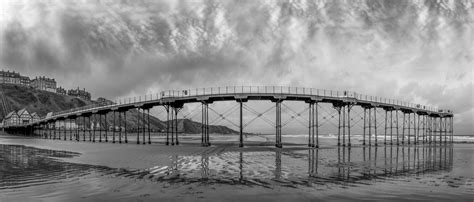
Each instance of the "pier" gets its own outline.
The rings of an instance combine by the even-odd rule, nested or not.
[[[285,102],[302,102],[307,105],[308,117],[308,147],[319,148],[320,118],[319,105],[325,103],[331,104],[337,115],[337,146],[352,147],[351,131],[354,126],[351,122],[353,115],[351,113],[355,107],[361,108],[363,112],[363,136],[362,145],[372,145],[377,146],[380,141],[376,137],[383,132],[384,138],[383,145],[428,144],[437,143],[444,144],[453,143],[453,112],[450,110],[410,103],[397,100],[365,95],[348,91],[337,91],[309,88],[273,86],[228,86],[226,87],[203,88],[163,91],[158,94],[119,100],[114,103],[89,106],[54,113],[50,116],[31,123],[5,126],[3,128],[7,133],[41,137],[49,139],[84,141],[99,142],[109,142],[107,133],[112,132],[112,143],[128,143],[126,116],[132,110],[137,110],[142,113],[137,120],[137,135],[136,143],[151,144],[150,115],[150,109],[157,107],[163,107],[166,112],[166,139],[165,144],[171,146],[180,144],[178,129],[178,115],[185,104],[198,103],[202,105],[201,140],[201,146],[210,146],[209,113],[209,104],[227,101],[238,102],[239,111],[239,121],[237,125],[239,129],[239,146],[244,147],[244,123],[243,109],[246,108],[245,103],[255,101],[266,101],[274,103],[275,117],[273,124],[275,131],[275,147],[282,148],[282,129],[286,124],[282,122],[282,107],[285,107]],[[114,130],[96,131],[95,127],[89,128],[63,128],[57,127],[59,122],[67,120],[69,124],[76,123],[81,119],[90,126],[92,122],[105,119],[105,124],[112,113]],[[376,116],[381,112],[386,115],[381,118]],[[257,118],[263,113],[254,112]],[[383,128],[377,128],[382,122]],[[225,118],[225,113],[219,115]],[[373,141],[372,134],[376,135]],[[98,138],[95,133],[99,131]],[[395,142],[393,136],[397,136]]]

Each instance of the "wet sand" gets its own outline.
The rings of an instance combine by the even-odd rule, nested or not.
[[[249,146],[238,148],[236,142],[221,140],[209,147],[201,147],[200,144],[184,140],[180,146],[166,146],[162,144],[153,144],[149,145],[100,143],[65,141],[5,136],[0,136],[1,178],[0,189],[1,201],[77,201],[124,200],[153,201],[159,199],[175,201],[243,201],[312,201],[317,199],[328,200],[433,200],[463,199],[471,202],[474,197],[474,149],[472,144],[456,144],[452,146],[393,146],[365,147],[357,146],[349,148],[327,146],[320,149],[307,149],[303,144],[288,144],[282,150],[269,146]],[[247,145],[271,145],[271,142],[255,138]]]

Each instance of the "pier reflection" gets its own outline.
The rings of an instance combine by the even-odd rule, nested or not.
[[[436,145],[401,146],[389,145],[378,147],[371,146],[361,147],[342,147],[318,149],[261,149],[254,151],[247,150],[204,154],[206,155],[172,155],[167,162],[156,162],[157,165],[147,169],[141,169],[135,170],[105,167],[64,162],[58,158],[72,158],[81,154],[72,152],[48,150],[22,146],[8,145],[0,145],[0,189],[5,189],[68,181],[78,177],[94,174],[94,177],[106,176],[110,178],[121,177],[136,179],[146,179],[152,181],[180,182],[191,183],[196,182],[207,183],[242,184],[263,186],[276,185],[290,186],[335,183],[343,182],[348,183],[357,183],[366,180],[388,180],[398,177],[446,172],[452,171],[453,165],[453,147],[449,145],[444,146]],[[131,165],[138,159],[129,159]]]
[[[331,181],[344,181],[353,182],[359,180],[382,179],[387,179],[393,177],[408,175],[419,175],[427,173],[444,172],[452,171],[453,165],[453,146],[401,146],[387,145],[380,147],[375,147],[371,146],[355,148],[341,147],[337,148],[337,164],[329,163],[328,165],[318,161],[319,155],[319,151],[310,151],[308,159],[310,167],[309,168],[310,177],[320,180]]]

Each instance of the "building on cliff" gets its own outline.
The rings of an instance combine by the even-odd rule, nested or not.
[[[62,87],[58,87],[56,90],[57,95],[58,94],[67,95],[67,91],[63,88]]]
[[[52,92],[56,92],[57,88],[56,87],[57,83],[56,83],[55,79],[48,78],[43,76],[44,77],[36,77],[35,79],[31,80],[30,86],[36,89],[41,90]]]
[[[0,73],[0,83],[9,84],[21,84],[21,76],[18,72],[12,71],[13,72],[1,70]]]
[[[79,87],[76,88],[78,89],[72,89],[68,90],[67,95],[72,96],[78,97],[88,100],[92,99],[91,98],[91,94],[85,90],[85,87],[83,90],[79,89]]]

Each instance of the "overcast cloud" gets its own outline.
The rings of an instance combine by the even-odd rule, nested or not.
[[[473,75],[472,71],[474,55],[473,36],[474,13],[471,0],[409,1],[273,1],[198,1],[194,0],[146,1],[114,1],[85,0],[81,1],[55,0],[0,0],[0,66],[32,76],[43,75],[54,77],[65,88],[84,87],[91,91],[94,97],[114,98],[156,92],[169,89],[233,85],[284,85],[322,88],[338,90],[345,89],[363,93],[452,109],[456,112],[456,131],[473,135]]]

